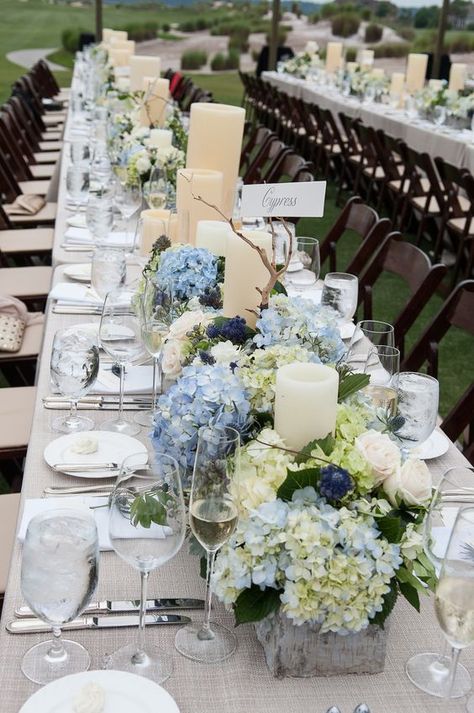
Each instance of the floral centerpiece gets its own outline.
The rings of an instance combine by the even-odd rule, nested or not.
[[[343,94],[356,96],[362,99],[371,93],[373,99],[380,99],[381,96],[388,93],[389,87],[389,79],[385,76],[374,76],[372,69],[358,66],[352,72],[345,71],[340,74],[338,80],[339,86]]]
[[[455,128],[470,128],[472,119],[474,112],[474,93],[469,90],[455,91],[449,89],[446,81],[442,80],[440,85],[428,85],[416,94],[416,98],[421,116],[431,121],[445,123]]]
[[[293,57],[284,62],[279,65],[279,71],[304,79],[308,77],[323,66],[319,54],[319,48],[316,42],[308,42],[303,52],[299,52]]]

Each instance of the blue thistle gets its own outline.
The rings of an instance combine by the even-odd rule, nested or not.
[[[331,501],[341,501],[354,487],[354,483],[348,471],[338,466],[330,464],[321,468],[320,470],[319,491],[322,496]]]
[[[238,316],[217,323],[211,324],[207,327],[207,336],[211,339],[220,339],[224,341],[230,340],[235,345],[244,344],[247,338],[247,329],[245,320]]]
[[[201,360],[202,363],[209,365],[214,365],[215,363],[215,358],[208,352],[204,350],[200,350],[199,352],[199,356]]]

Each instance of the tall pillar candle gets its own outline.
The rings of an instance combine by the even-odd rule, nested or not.
[[[116,49],[112,47],[108,51],[109,59],[110,63],[115,67],[128,67],[133,53],[127,49]]]
[[[227,243],[229,235],[233,234],[228,222],[216,220],[200,220],[197,225],[196,232],[196,247],[201,248],[206,248],[215,255],[226,257],[227,249]]]
[[[179,242],[178,227],[178,217],[176,213],[171,213],[169,220],[168,227],[168,236],[172,244]]]
[[[151,252],[154,243],[162,234],[168,235],[169,224],[171,211],[163,209],[149,209],[141,212],[142,226],[140,253],[143,256],[149,256]]]
[[[339,42],[328,42],[326,49],[326,63],[325,67],[327,72],[332,73],[336,72],[341,67],[343,59],[343,44]]]
[[[167,148],[171,147],[173,135],[171,130],[163,129],[151,129],[149,138],[148,145],[157,148]]]
[[[373,65],[375,56],[374,50],[362,49],[359,55],[359,60],[362,67],[370,67]]]
[[[405,74],[400,72],[394,72],[391,76],[390,95],[396,95],[401,96],[404,90],[405,78]]]
[[[112,34],[110,38],[109,36],[109,42],[111,38],[115,38],[119,40],[128,40],[128,33],[127,31],[119,30],[112,30]]]
[[[161,70],[161,61],[159,57],[137,55],[130,58],[130,87],[131,91],[138,91],[143,89],[143,77],[152,77],[159,78]]]
[[[206,169],[179,169],[177,175],[176,198],[176,204],[178,216],[178,226],[180,242],[188,242],[195,245],[197,223],[201,220],[211,220],[219,218],[215,209],[198,200],[192,196],[200,196],[208,203],[216,206],[222,210],[223,182],[223,172]]]
[[[161,127],[165,124],[167,103],[169,99],[169,80],[165,79],[149,77],[144,77],[142,87],[145,93],[140,115],[140,122],[142,126],[156,126]]]
[[[326,437],[330,433],[334,433],[336,422],[339,377],[337,371],[330,367],[318,364],[308,363],[294,363],[280,367],[276,374],[275,417],[274,423],[275,429],[284,440],[289,449],[300,450],[313,440]]]
[[[112,37],[110,41],[110,46],[112,49],[116,49],[129,50],[133,56],[135,52],[135,41],[131,40],[123,40]]]
[[[420,90],[424,87],[428,58],[427,54],[410,53],[408,57],[406,77],[406,87],[408,92],[412,93]]]
[[[256,313],[261,301],[261,296],[257,289],[262,289],[268,282],[269,274],[262,261],[259,253],[233,232],[228,236],[227,245],[224,284],[224,297],[223,312],[226,317],[242,316],[250,327],[255,327],[256,321]],[[271,260],[272,254],[272,236],[268,233],[261,231],[243,231],[244,235],[255,245],[264,249]]]
[[[371,76],[375,79],[383,79],[385,76],[385,70],[382,68],[374,68],[371,72]]]
[[[102,33],[102,41],[106,43],[109,43],[114,33],[114,30],[110,28],[103,28]]]
[[[231,218],[234,206],[235,190],[240,162],[245,116],[245,112],[243,108],[220,104],[195,102],[191,106],[189,135],[186,167],[191,168],[205,168],[223,172],[223,211],[227,218]]]
[[[467,65],[462,63],[452,63],[451,65],[449,77],[449,90],[456,91],[462,91],[465,86],[466,73],[467,69]]]

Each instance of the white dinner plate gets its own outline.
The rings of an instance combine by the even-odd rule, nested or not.
[[[67,266],[64,270],[64,275],[73,280],[86,283],[90,283],[91,279],[91,263],[83,263],[79,264],[74,264]]]
[[[427,440],[414,449],[413,450],[413,454],[420,459],[427,460],[439,457],[447,452],[449,448],[450,441],[442,431],[436,429]]]
[[[53,466],[60,463],[84,463],[88,464],[116,462],[119,466],[127,456],[143,453],[143,463],[147,463],[148,455],[146,447],[138,440],[127,435],[104,431],[85,431],[78,433],[68,434],[60,437],[49,443],[44,452],[44,458],[48,465]],[[89,454],[79,454],[70,449],[78,440],[89,437],[97,439],[98,447],[96,452]],[[65,472],[65,474],[83,478],[111,478],[111,471],[95,471],[91,472]]]
[[[167,691],[151,680],[131,673],[111,670],[97,670],[65,676],[50,683],[35,692],[20,709],[19,713],[72,713],[74,700],[85,686],[94,683],[102,687],[105,693],[105,705],[102,713],[159,713],[179,713],[179,709],[175,701]]]

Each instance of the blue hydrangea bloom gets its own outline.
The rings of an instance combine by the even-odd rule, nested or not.
[[[172,284],[175,297],[180,300],[187,300],[193,297],[201,295],[207,288],[215,287],[217,279],[218,267],[217,258],[209,251],[203,248],[195,248],[190,245],[185,245],[178,248],[171,247],[162,254],[156,275],[157,282],[162,282],[166,284]]]
[[[332,501],[339,501],[349,492],[353,489],[354,485],[353,481],[348,471],[338,466],[332,465],[327,465],[320,469],[319,491],[322,496]]]

